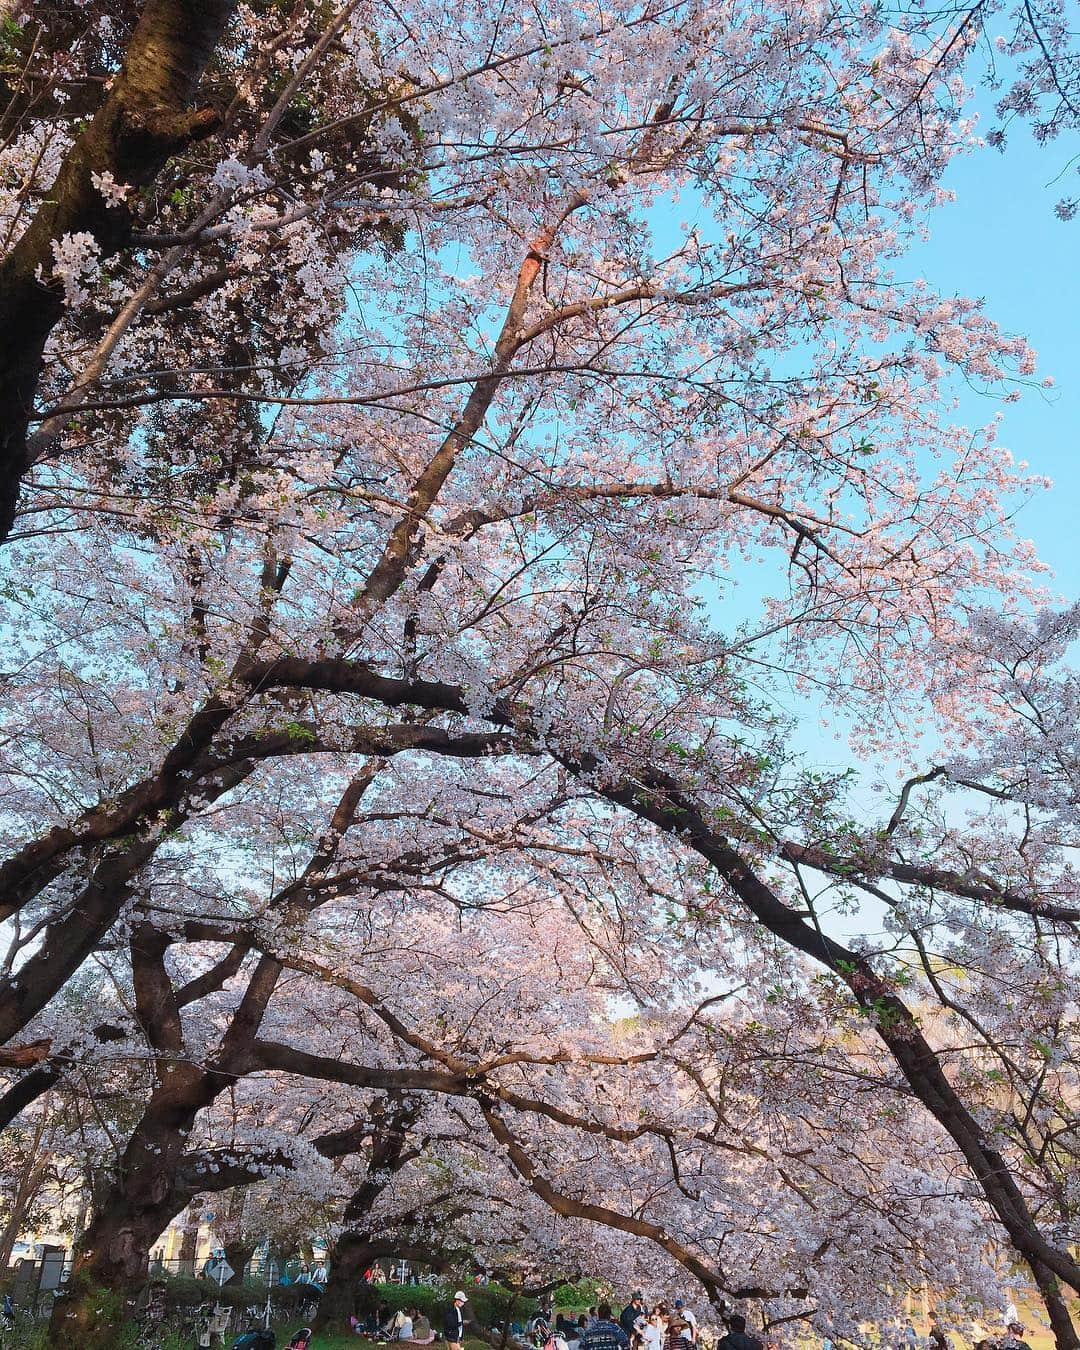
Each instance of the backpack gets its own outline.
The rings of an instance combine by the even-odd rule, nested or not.
[[[274,1350],[276,1339],[274,1333],[268,1329],[256,1328],[243,1333],[234,1340],[232,1350]]]
[[[297,1332],[289,1343],[287,1350],[309,1350],[313,1333],[312,1329],[308,1328],[303,1328]]]

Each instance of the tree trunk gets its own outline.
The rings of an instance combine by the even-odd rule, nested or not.
[[[182,1233],[181,1244],[178,1263],[180,1275],[194,1276],[196,1263],[199,1225],[198,1218],[193,1219],[190,1215]]]
[[[175,1072],[170,1089],[158,1089],[150,1108],[130,1139],[110,1185],[76,1247],[69,1292],[54,1305],[49,1344],[57,1350],[114,1350],[118,1326],[130,1315],[147,1278],[150,1248],[165,1228],[193,1198],[196,1188],[178,1185],[178,1171],[183,1152],[183,1129],[192,1123],[197,1109],[186,1100],[201,1083],[197,1069]]]
[[[252,1259],[257,1243],[247,1235],[244,1219],[247,1191],[244,1186],[236,1186],[230,1192],[226,1209],[222,1244],[227,1263],[235,1273],[227,1283],[242,1282],[245,1268]]]
[[[124,1194],[118,1194],[94,1218],[79,1243],[67,1293],[56,1302],[50,1323],[48,1344],[52,1350],[111,1350],[117,1344],[118,1330],[126,1318],[130,1318],[147,1277],[149,1248],[164,1227],[160,1214],[144,1213],[136,1218]]]
[[[111,171],[118,181],[138,187],[151,183],[170,155],[217,128],[219,117],[213,110],[191,107],[209,60],[235,10],[235,0],[151,0],[143,6],[121,68],[97,112],[85,125],[68,152],[51,189],[21,237],[0,264],[0,542],[7,536],[13,519],[20,480],[26,468],[26,437],[47,339],[64,312],[63,290],[51,277],[53,241],[73,232],[91,232],[106,258],[126,245],[135,219],[127,209],[110,209],[93,184],[93,172]]]
[[[244,1275],[244,1270],[252,1259],[257,1243],[248,1239],[243,1239],[224,1243],[223,1249],[227,1263],[233,1269],[234,1274],[225,1284],[242,1282]]]
[[[344,1232],[338,1239],[332,1251],[328,1284],[321,1300],[316,1320],[316,1330],[347,1329],[350,1316],[354,1314],[357,1291],[364,1271],[374,1258],[375,1253],[369,1239],[364,1235],[353,1232]]]
[[[205,1190],[224,1190],[251,1179],[247,1167],[218,1167],[208,1187],[195,1155],[185,1154],[185,1142],[197,1116],[233,1079],[227,1064],[237,1045],[245,1050],[256,1032],[282,966],[274,958],[261,957],[223,1041],[222,1051],[213,1069],[178,1060],[184,1051],[179,1003],[163,962],[168,940],[145,925],[131,936],[132,968],[137,1010],[150,1040],[161,1055],[160,1078],[144,1114],[129,1139],[108,1194],[76,1249],[70,1292],[54,1306],[49,1343],[59,1350],[114,1350],[117,1327],[130,1315],[147,1276],[149,1250],[169,1222]],[[184,1232],[180,1263],[194,1273],[199,1222],[195,1216]]]

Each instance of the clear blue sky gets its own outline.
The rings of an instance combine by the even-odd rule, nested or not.
[[[957,195],[956,202],[937,210],[931,218],[931,241],[912,250],[909,275],[922,275],[942,292],[984,297],[988,314],[1006,330],[1026,336],[1039,356],[1038,377],[1053,376],[1057,386],[1053,391],[1025,390],[1020,402],[1005,406],[1001,441],[1038,472],[1054,479],[1054,489],[1037,494],[1017,518],[1017,532],[1034,539],[1041,557],[1055,569],[1054,589],[1072,600],[1080,594],[1080,461],[1077,456],[1080,406],[1080,222],[1062,223],[1052,209],[1068,185],[1052,181],[1065,164],[1069,148],[1064,144],[1037,147],[1024,127],[1013,129],[1006,152],[982,149],[953,162],[945,182]],[[973,423],[987,420],[999,404],[973,394],[964,398],[963,418]]]
[[[956,419],[974,428],[987,424],[999,411],[1003,416],[998,440],[1036,472],[1053,480],[1053,488],[1035,493],[1014,519],[1017,534],[1033,540],[1039,555],[1054,570],[1047,587],[1067,600],[1080,598],[1080,319],[1080,221],[1065,224],[1055,216],[1053,207],[1070,185],[1053,182],[1068,159],[1067,145],[1035,146],[1025,127],[1013,128],[1006,152],[981,148],[953,160],[944,184],[956,194],[956,201],[940,208],[930,217],[930,241],[916,244],[894,269],[899,280],[923,278],[938,292],[983,298],[987,314],[1009,333],[1024,335],[1039,355],[1036,378],[1015,403],[953,385],[961,400]],[[845,745],[847,720],[830,711],[828,731],[819,724],[823,710],[815,699],[792,695],[787,708],[799,715],[791,745],[820,766],[840,767],[851,760]],[[853,794],[852,804],[875,820],[878,808],[862,788]],[[747,577],[741,598],[749,613],[756,593],[754,577]],[[887,778],[901,771],[900,764],[879,766]],[[1046,375],[1056,382],[1050,391],[1037,386]],[[924,743],[922,753],[932,758],[932,748]]]

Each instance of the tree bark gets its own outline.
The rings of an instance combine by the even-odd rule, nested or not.
[[[143,7],[120,72],[93,119],[76,138],[46,199],[38,208],[30,224],[0,266],[0,542],[7,537],[13,521],[20,480],[26,468],[26,440],[47,339],[65,310],[62,288],[51,279],[53,242],[70,233],[89,232],[105,257],[126,246],[133,222],[127,207],[109,207],[91,180],[94,173],[111,173],[117,181],[137,189],[151,183],[170,156],[198,137],[212,133],[220,119],[212,109],[190,109],[207,65],[236,7],[233,0],[150,0]]]
[[[370,1123],[362,1122],[353,1130],[323,1136],[318,1148],[327,1155],[352,1149],[369,1135],[371,1144],[366,1176],[346,1205],[343,1216],[345,1228],[335,1245],[330,1264],[330,1278],[317,1314],[317,1327],[344,1327],[353,1311],[360,1272],[378,1255],[385,1254],[387,1246],[374,1242],[367,1233],[356,1231],[359,1224],[368,1216],[390,1177],[416,1155],[416,1150],[408,1149],[409,1134],[421,1113],[417,1101],[404,1102],[398,1097],[387,1096],[373,1104]]]
[[[320,1331],[343,1330],[348,1328],[349,1318],[354,1314],[357,1289],[363,1272],[375,1258],[376,1252],[367,1235],[351,1232],[341,1234],[334,1246],[331,1260],[328,1284],[320,1302],[315,1328]]]
[[[49,1329],[49,1345],[55,1350],[107,1350],[115,1345],[119,1326],[134,1314],[137,1301],[147,1278],[149,1248],[179,1210],[164,1203],[136,1206],[126,1193],[114,1194],[109,1203],[96,1214],[77,1246],[75,1263],[66,1294],[55,1303]]]
[[[183,1142],[205,1094],[197,1071],[177,1066],[171,1075],[167,1091],[160,1088],[124,1151],[113,1185],[76,1247],[69,1291],[55,1304],[50,1326],[50,1345],[60,1350],[108,1350],[115,1342],[117,1325],[131,1315],[146,1279],[149,1248],[171,1221],[194,1198],[195,1190],[180,1186],[179,1174]]]
[[[224,1284],[241,1283],[244,1277],[244,1270],[252,1259],[257,1243],[248,1238],[224,1243],[223,1248],[228,1265],[233,1269],[234,1273]]]

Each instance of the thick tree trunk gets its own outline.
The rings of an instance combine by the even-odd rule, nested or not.
[[[50,1327],[50,1345],[60,1350],[113,1350],[117,1326],[131,1314],[147,1278],[149,1249],[172,1219],[183,1210],[197,1192],[197,1185],[183,1184],[179,1176],[186,1135],[208,1094],[207,1075],[193,1066],[175,1066],[167,1088],[158,1087],[143,1118],[128,1143],[108,1193],[96,1207],[93,1219],[76,1246],[69,1292],[55,1304]]]
[[[247,1193],[246,1186],[236,1186],[229,1193],[225,1216],[225,1234],[222,1243],[227,1263],[235,1272],[227,1283],[242,1282],[245,1269],[251,1260],[257,1243],[247,1235],[247,1226],[244,1221],[244,1215]]]
[[[368,1236],[353,1232],[344,1232],[338,1239],[331,1254],[329,1280],[320,1304],[316,1321],[317,1331],[346,1329],[350,1316],[354,1314],[356,1296],[363,1272],[370,1265],[376,1254]]]
[[[161,1212],[146,1211],[136,1217],[125,1197],[120,1195],[94,1218],[79,1243],[68,1291],[55,1305],[49,1329],[49,1344],[52,1350],[111,1350],[117,1344],[118,1328],[133,1312],[147,1277],[149,1248],[172,1215],[161,1221]]]
[[[242,1282],[245,1270],[252,1258],[257,1244],[253,1241],[246,1239],[225,1243],[223,1248],[226,1261],[235,1274],[225,1283],[229,1284]]]
[[[67,234],[86,231],[93,235],[105,257],[126,246],[133,222],[127,208],[110,208],[91,180],[95,172],[111,172],[117,181],[139,188],[151,182],[169,157],[196,138],[214,131],[220,119],[212,109],[190,110],[202,76],[235,8],[235,0],[148,0],[132,36],[122,70],[98,110],[74,142],[49,193],[20,239],[0,264],[0,541],[10,531],[21,477],[26,469],[26,434],[32,412],[46,341],[65,309],[62,288],[51,279],[52,242]]]
[[[183,1229],[178,1262],[178,1271],[180,1275],[192,1277],[195,1275],[198,1243],[198,1219],[189,1215],[188,1220]]]
[[[55,1305],[49,1343],[61,1350],[114,1350],[116,1325],[129,1315],[146,1279],[149,1248],[172,1219],[202,1191],[229,1189],[252,1179],[244,1164],[216,1165],[209,1175],[199,1164],[199,1154],[185,1151],[185,1142],[198,1115],[234,1080],[229,1060],[246,1049],[257,1030],[282,968],[274,958],[261,957],[223,1039],[219,1058],[213,1068],[185,1061],[179,1000],[163,962],[169,939],[146,925],[132,933],[131,954],[136,1007],[146,1034],[160,1055],[158,1084],[124,1151],[111,1189],[76,1249],[70,1293]],[[186,1232],[180,1259],[194,1262],[198,1220]]]

